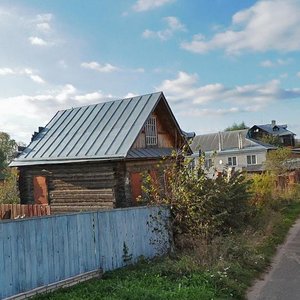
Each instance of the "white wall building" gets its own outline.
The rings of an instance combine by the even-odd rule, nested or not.
[[[245,170],[249,172],[262,172],[264,167],[263,164],[266,159],[267,152],[277,147],[251,139],[247,137],[248,129],[241,130],[221,132],[196,136],[193,140],[191,147],[195,159],[199,158],[199,154],[205,153],[205,163],[206,167],[210,168],[211,172],[222,172],[225,168],[237,170]]]

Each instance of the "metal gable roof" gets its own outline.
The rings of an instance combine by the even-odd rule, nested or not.
[[[162,92],[161,92],[125,99],[113,101],[87,106],[59,111],[48,124],[33,140],[27,148],[23,151],[21,155],[12,162],[10,166],[15,166],[54,163],[73,161],[85,161],[91,159],[120,159],[125,158],[127,154],[147,119],[156,106],[160,99],[165,99]]]
[[[222,151],[229,151],[239,149],[239,143],[241,143],[243,149],[266,149],[275,148],[272,146],[267,144],[263,144],[248,138],[247,137],[248,128],[244,130],[228,131],[209,134],[201,135],[196,136],[193,141],[190,147],[194,153],[200,150],[205,152],[210,151],[219,151],[219,143],[221,142]]]

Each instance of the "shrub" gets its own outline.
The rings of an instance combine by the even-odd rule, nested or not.
[[[251,209],[249,203],[250,192],[249,191],[249,182],[241,173],[237,172],[230,176],[225,173],[215,179],[208,178],[203,165],[204,161],[204,157],[200,158],[200,162],[196,167],[192,168],[190,159],[183,160],[182,155],[173,154],[172,161],[170,161],[165,169],[161,172],[162,176],[158,180],[154,180],[150,175],[145,176],[143,187],[144,195],[142,197],[151,203],[169,205],[171,212],[173,230],[175,242],[179,235],[197,236],[197,238],[202,238],[208,241],[217,235],[231,232],[232,230],[239,229],[245,224],[245,221]]]
[[[265,172],[267,173],[258,174],[254,174],[252,177],[252,183],[250,187],[253,196],[252,198],[252,202],[255,206],[260,208],[265,206],[271,203],[273,197],[273,193],[275,186],[275,176],[270,173],[271,172]]]

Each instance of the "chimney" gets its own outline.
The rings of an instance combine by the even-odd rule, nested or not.
[[[223,145],[223,139],[222,132],[218,132],[218,137],[219,147],[219,151],[222,151]]]
[[[32,136],[31,139],[31,143],[33,141],[38,134],[39,133],[35,131]]]
[[[31,139],[31,143],[36,137],[45,127],[38,127],[38,131],[35,131],[32,136]]]
[[[241,149],[243,148],[243,145],[242,134],[240,131],[238,134],[238,148]]]
[[[276,124],[276,120],[272,120],[271,123],[272,126],[275,126]]]

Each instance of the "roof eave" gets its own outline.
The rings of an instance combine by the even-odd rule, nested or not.
[[[77,158],[69,159],[53,159],[33,160],[16,160],[12,161],[9,165],[9,167],[21,167],[26,166],[43,165],[64,164],[74,163],[83,162],[107,161],[114,161],[123,160],[126,158],[123,156],[116,156],[114,157],[110,156],[112,157],[92,158],[81,158],[75,159]]]

